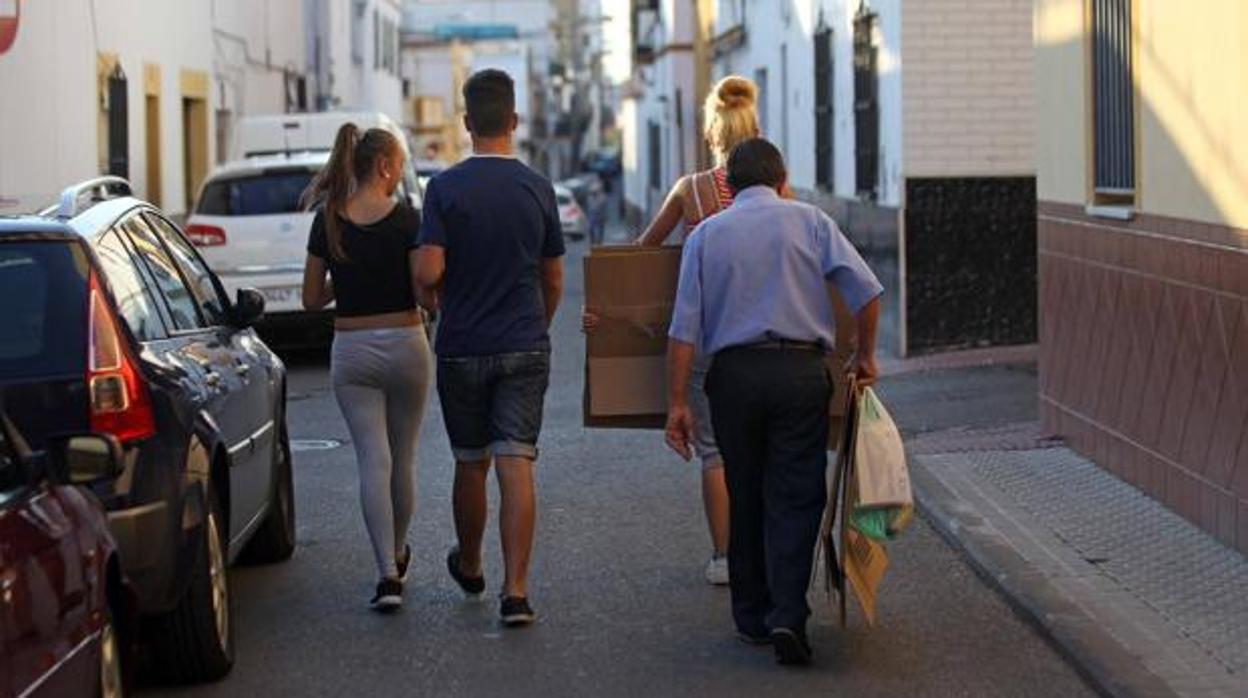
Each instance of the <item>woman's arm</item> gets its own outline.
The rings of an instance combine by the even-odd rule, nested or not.
[[[310,253],[306,258],[303,281],[302,294],[302,302],[305,309],[311,311],[321,310],[329,304],[334,301],[334,292],[331,280],[327,279],[327,269],[323,259]]]
[[[677,226],[682,222],[684,217],[682,187],[687,185],[687,178],[682,178],[671,190],[655,218],[636,241],[639,246],[659,246],[663,244]]]

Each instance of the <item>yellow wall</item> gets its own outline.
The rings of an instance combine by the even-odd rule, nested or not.
[[[1039,200],[1084,204],[1087,190],[1087,127],[1088,101],[1084,76],[1085,54],[1084,29],[1085,23],[1084,0],[1036,0],[1033,25],[1036,47],[1036,99],[1037,105],[1036,136],[1037,190]]]
[[[1141,152],[1140,208],[1148,212],[1248,228],[1248,47],[1248,3],[1243,0],[1203,0],[1198,3],[1164,0],[1138,0],[1137,75]]]
[[[1135,75],[1137,94],[1137,211],[1248,228],[1248,3],[1243,0],[1205,0],[1195,3],[1166,0],[1136,0]],[[1038,195],[1043,200],[1082,204],[1088,202],[1089,143],[1088,50],[1085,30],[1087,0],[1036,0],[1034,29],[1036,46]]]

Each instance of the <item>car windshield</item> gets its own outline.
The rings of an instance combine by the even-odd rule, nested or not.
[[[0,333],[0,379],[63,375],[80,373],[85,369],[86,347],[86,289],[87,267],[85,256],[78,246],[67,242],[45,241],[0,242],[0,317],[5,318],[5,331]]]
[[[214,179],[206,185],[196,213],[218,216],[254,216],[300,212],[300,197],[316,173],[306,169],[267,170],[260,174]]]

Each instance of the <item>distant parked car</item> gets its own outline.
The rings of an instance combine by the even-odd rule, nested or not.
[[[575,240],[584,239],[589,231],[589,221],[584,211],[576,200],[572,192],[565,186],[558,184],[554,186],[562,230],[564,234]]]
[[[122,471],[90,487],[107,509],[122,568],[135,592],[158,669],[172,680],[208,680],[225,675],[233,664],[235,650],[226,564],[245,552],[259,562],[288,559],[295,547],[295,518],[290,452],[285,416],[286,373],[283,365],[251,328],[263,316],[265,299],[254,289],[239,289],[232,300],[181,231],[158,209],[131,196],[127,182],[109,176],[71,187],[44,214],[0,218],[0,316],[7,325],[0,337],[0,401],[11,407],[10,418],[36,451],[48,448],[58,433],[91,431],[113,435],[124,449]]]
[[[33,453],[0,408],[0,696],[119,698],[126,692],[124,664],[137,622],[134,601],[122,574],[115,544],[98,498],[77,486],[117,477],[121,469],[121,447],[115,439],[102,435],[80,434],[47,440],[44,452]]]
[[[300,208],[300,196],[328,161],[329,152],[269,155],[223,164],[207,178],[193,212],[187,220],[187,235],[231,295],[244,288],[256,288],[264,298],[266,311],[263,323],[268,329],[301,329],[303,337],[327,342],[332,326],[332,311],[310,313],[303,308],[301,298],[302,278],[308,235],[315,213]],[[400,203],[420,202],[422,197],[402,184],[395,194]],[[323,331],[309,335],[308,330],[318,327]]]

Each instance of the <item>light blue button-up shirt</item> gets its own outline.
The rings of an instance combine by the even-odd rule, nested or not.
[[[822,343],[831,348],[834,340],[833,312],[824,281],[834,282],[852,312],[856,313],[884,290],[882,285],[833,220],[814,206],[781,198],[772,187],[756,186],[740,191],[730,207],[699,224],[686,243],[669,337],[698,347],[701,353],[709,355],[727,348],[779,339]]]

